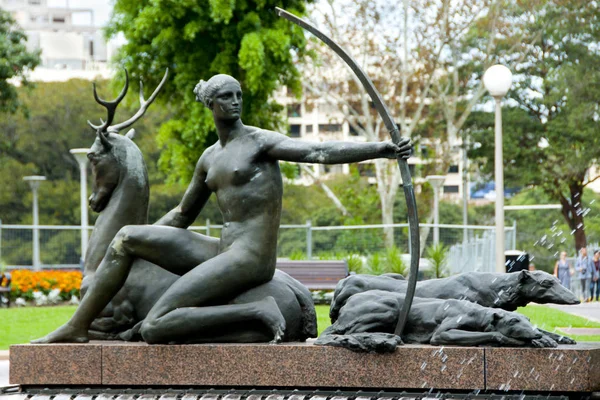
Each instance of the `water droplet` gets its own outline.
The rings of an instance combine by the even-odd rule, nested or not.
[[[573,362],[572,360],[572,364],[574,364],[578,361],[578,357],[574,357]]]
[[[445,371],[446,369],[446,365],[443,365],[441,368],[441,372]]]
[[[583,227],[583,223],[579,223],[577,226],[577,229],[581,229]]]
[[[421,366],[421,370],[424,370],[426,368],[427,364],[427,362],[423,362],[423,364]]]
[[[448,357],[447,355],[444,355],[442,359],[442,362],[446,363],[445,362],[447,361]]]
[[[559,357],[558,358],[559,361],[563,359],[564,355],[564,354],[561,353]]]
[[[590,201],[590,204],[593,204],[595,201],[595,199],[594,199]]]
[[[515,374],[514,372],[513,376],[515,379],[517,377],[519,372],[517,371],[515,371]]]
[[[457,323],[460,323],[461,319],[462,321],[462,316],[461,316],[457,318]]]
[[[532,375],[535,370],[535,367],[531,367],[533,368],[531,369],[529,374]]]
[[[576,229],[575,229],[571,231],[570,234],[573,235],[576,231]]]

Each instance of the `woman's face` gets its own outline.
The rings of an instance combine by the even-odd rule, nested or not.
[[[566,259],[567,254],[565,253],[567,252],[562,252],[560,253],[560,257],[562,260]]]
[[[239,119],[241,117],[242,109],[242,92],[240,86],[234,82],[229,82],[225,84],[213,95],[211,108],[216,119],[235,120]]]

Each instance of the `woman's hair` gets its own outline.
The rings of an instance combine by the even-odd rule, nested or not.
[[[196,96],[196,101],[200,102],[206,106],[206,107],[210,108],[212,104],[212,99],[215,93],[223,86],[227,83],[233,82],[234,83],[241,87],[240,83],[234,78],[228,75],[224,74],[220,74],[212,76],[208,81],[200,80],[195,87],[193,91]]]

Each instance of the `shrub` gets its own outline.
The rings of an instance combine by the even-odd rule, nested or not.
[[[436,244],[429,246],[426,252],[426,257],[431,260],[433,276],[435,278],[441,278],[446,276],[446,264],[448,252],[448,247],[441,243]]]
[[[21,297],[27,300],[34,300],[34,292],[40,292],[47,297],[53,290],[60,290],[58,295],[61,300],[69,300],[73,296],[79,297],[79,290],[83,274],[79,271],[59,271],[55,270],[43,271],[16,270],[11,272],[12,278],[12,282],[11,297],[15,299]]]
[[[394,246],[386,249],[386,262],[390,271],[397,274],[406,275],[407,267],[402,258],[400,250]]]

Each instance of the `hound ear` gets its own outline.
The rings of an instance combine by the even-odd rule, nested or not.
[[[486,331],[490,331],[495,329],[494,327],[496,326],[498,321],[502,319],[502,314],[496,310],[488,310],[490,312],[486,313],[486,318],[487,326],[485,330]]]
[[[135,129],[130,129],[132,130],[129,130],[125,136],[130,139],[133,140],[136,134]]]
[[[524,282],[531,278],[531,274],[530,271],[526,270],[523,270],[519,272],[519,278],[518,278],[520,282]]]

